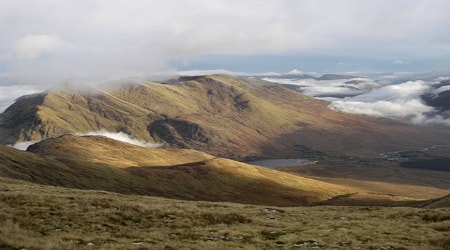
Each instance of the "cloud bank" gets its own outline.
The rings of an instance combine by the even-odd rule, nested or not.
[[[410,73],[406,74],[399,73],[395,74],[372,76],[377,80],[373,80],[366,78],[356,77],[349,79],[326,80],[308,79],[299,79],[294,76],[287,78],[263,78],[266,80],[279,83],[293,87],[298,91],[306,95],[330,101],[329,108],[353,114],[364,115],[382,118],[387,118],[405,121],[415,124],[433,124],[450,125],[450,112],[440,112],[435,108],[426,104],[424,96],[438,96],[439,93],[450,90],[450,84],[447,77],[435,77],[430,80],[415,80],[397,83],[400,80],[407,78],[414,78],[418,76]]]
[[[240,1],[234,0],[201,1],[191,0],[138,0],[134,1],[116,0],[107,1],[103,0],[80,1],[64,0],[20,1],[0,1],[0,72],[35,83],[55,83],[74,78],[147,76],[157,72],[173,70],[168,62],[177,59],[184,61],[187,65],[198,56],[213,55],[244,55],[267,54],[281,55],[296,52],[307,52],[340,55],[363,55],[367,57],[383,57],[397,66],[401,66],[415,58],[429,57],[450,58],[450,36],[447,31],[450,23],[450,2],[446,0],[435,0],[431,3],[425,0],[372,1],[348,0],[339,1],[327,0]],[[245,63],[259,65],[257,61]],[[334,58],[336,64],[341,63],[338,59]]]
[[[433,112],[433,108],[426,105],[421,100],[420,96],[429,91],[430,87],[424,81],[416,81],[393,85],[385,86],[357,96],[333,101],[329,107],[351,113],[362,114],[379,117],[388,117],[402,119],[408,118],[414,120],[416,120],[425,113]]]
[[[349,77],[348,79],[320,80],[312,78],[302,79],[298,79],[294,77],[290,78],[278,78],[264,77],[263,80],[289,85],[306,95],[320,98],[330,100],[337,97],[356,96],[370,91],[375,88],[377,88],[381,85],[370,79],[361,77]],[[301,73],[299,76],[302,77]]]

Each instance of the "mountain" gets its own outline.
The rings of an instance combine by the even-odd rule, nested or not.
[[[447,112],[447,114],[450,110],[450,80],[443,80],[439,83],[434,85],[432,85],[433,90],[429,93],[423,95],[422,98],[426,104],[435,108],[439,111],[442,112]],[[447,116],[449,115],[448,113]]]
[[[37,141],[70,133],[84,133],[102,130],[113,132],[123,132],[139,140],[162,143],[169,147],[194,149],[218,156],[236,159],[249,158],[280,158],[337,155],[377,156],[381,152],[423,147],[433,144],[450,144],[449,132],[446,128],[417,127],[392,121],[384,121],[331,110],[327,107],[328,103],[273,84],[265,85],[258,81],[220,75],[183,78],[163,83],[150,82],[125,84],[108,88],[86,88],[82,90],[68,89],[47,92],[20,98],[0,115],[0,142],[4,144],[13,144],[18,141]]]
[[[319,77],[317,77],[314,79],[321,80],[339,80],[348,79],[357,78],[357,76],[346,75],[332,74],[326,74]]]
[[[278,78],[299,79],[303,79],[324,80],[343,80],[347,79],[358,78],[358,76],[347,75],[341,74],[326,74],[319,76],[314,75],[295,70],[292,71],[285,74],[270,74],[256,75],[253,77],[261,78],[265,78],[269,77],[274,79]]]
[[[443,112],[446,111],[450,111],[450,90],[446,90],[441,92],[436,95],[427,95],[423,96],[423,98],[425,101],[427,105],[437,108],[438,110]]]

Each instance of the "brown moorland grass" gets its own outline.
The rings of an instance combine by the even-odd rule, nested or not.
[[[318,206],[314,207],[272,207],[226,203],[183,201],[151,197],[122,195],[101,191],[87,191],[32,184],[0,177],[0,249],[237,249],[430,249],[448,249],[450,245],[450,208],[431,209],[400,207],[375,207],[371,206],[355,207]]]

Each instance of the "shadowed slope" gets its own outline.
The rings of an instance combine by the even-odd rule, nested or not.
[[[447,195],[447,196],[437,199],[433,200],[428,203],[427,202],[424,206],[428,208],[450,208],[450,195]]]

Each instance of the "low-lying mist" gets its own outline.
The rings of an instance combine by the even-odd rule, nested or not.
[[[326,100],[330,102],[329,107],[332,109],[355,114],[395,119],[409,122],[415,124],[427,125],[429,124],[450,125],[450,117],[445,111],[445,107],[440,108],[430,106],[424,99],[424,95],[432,99],[438,97],[440,93],[450,90],[450,84],[446,84],[447,77],[437,77],[432,80],[411,80],[398,83],[393,79],[386,81],[386,76],[378,76],[379,80],[372,80],[367,78],[355,77],[350,77],[346,79],[319,80],[315,79],[301,79],[293,77],[289,78],[264,78],[267,80],[288,86],[306,95]]]
[[[132,136],[122,132],[111,132],[104,130],[100,130],[102,131],[94,131],[86,133],[78,133],[75,135],[80,136],[102,136],[110,138],[119,141],[146,148],[158,148],[162,146],[162,144],[156,143],[147,142],[140,140],[134,139]],[[8,145],[15,148],[19,150],[25,151],[31,145],[35,143],[37,143],[37,141],[21,141],[23,142],[18,142],[13,145]]]
[[[84,136],[88,135],[93,136],[102,136],[110,138],[119,141],[131,144],[142,147],[151,148],[157,148],[162,146],[162,144],[156,143],[147,142],[135,139],[130,135],[127,134],[123,132],[111,132],[104,130],[100,130],[102,131],[94,131],[86,133],[81,133],[76,135],[80,136]]]

